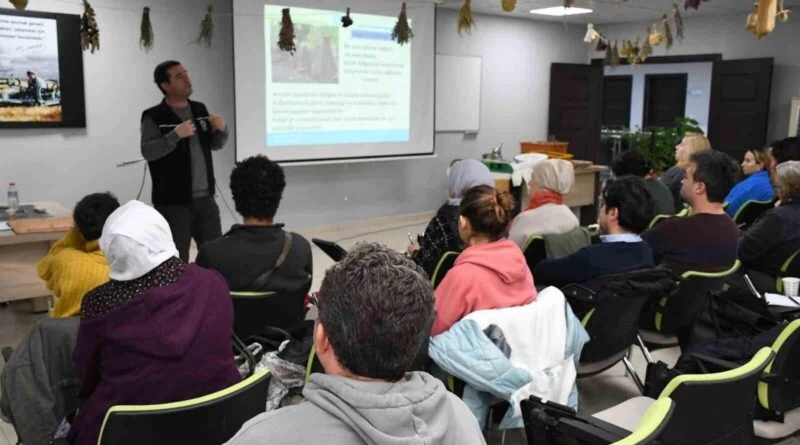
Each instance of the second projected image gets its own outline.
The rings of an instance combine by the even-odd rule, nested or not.
[[[339,27],[320,23],[295,23],[295,39],[296,51],[293,55],[279,49],[277,44],[280,27],[280,21],[270,21],[270,37],[272,80],[277,83],[302,83],[335,84],[339,82]]]

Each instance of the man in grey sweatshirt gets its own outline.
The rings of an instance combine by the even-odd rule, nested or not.
[[[301,404],[262,414],[247,422],[228,445],[275,445],[308,444],[342,445],[361,444],[477,445],[486,444],[476,419],[461,400],[447,391],[441,381],[424,372],[407,372],[429,332],[434,313],[433,290],[422,269],[402,255],[378,244],[359,244],[346,257],[327,271],[319,293],[319,314],[314,331],[314,345],[326,374],[313,374],[303,393],[306,400]]]

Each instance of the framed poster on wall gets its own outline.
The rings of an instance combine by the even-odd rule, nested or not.
[[[789,132],[788,136],[791,137],[800,135],[800,97],[796,97],[792,99]]]

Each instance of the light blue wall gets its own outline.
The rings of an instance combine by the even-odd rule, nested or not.
[[[700,127],[706,132],[708,127],[711,82],[712,78],[712,62],[702,63],[668,64],[630,66],[604,67],[605,75],[633,75],[633,81],[631,99],[631,107],[630,128],[642,127],[643,120],[644,106],[645,76],[651,74],[669,74],[684,73],[688,74],[686,105],[685,115],[698,121]]]

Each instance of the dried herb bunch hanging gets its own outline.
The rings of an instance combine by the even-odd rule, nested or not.
[[[789,20],[791,11],[792,10],[786,9],[784,0],[780,0],[780,6],[776,16],[776,18],[783,22],[785,22]]]
[[[677,3],[673,3],[673,19],[675,23],[675,35],[677,39],[682,41],[684,38],[684,24],[682,16],[679,10],[679,7]]]
[[[288,52],[293,55],[296,50],[294,39],[295,39],[295,32],[293,23],[290,14],[290,9],[285,7],[282,11],[282,17],[281,26],[279,34],[278,45],[281,50]]]
[[[653,52],[653,47],[648,36],[650,31],[649,26],[646,30],[646,35],[644,39],[644,43],[643,43],[639,53],[639,58],[643,63]]]
[[[83,50],[90,50],[91,54],[100,49],[99,35],[99,31],[96,20],[96,16],[94,10],[87,0],[83,0],[84,11],[81,18],[81,38]]]
[[[140,27],[140,48],[147,52],[151,50],[153,46],[154,37],[153,30],[150,18],[150,7],[144,7]]]
[[[346,10],[346,15],[341,17],[342,26],[343,28],[347,28],[351,26],[353,24],[353,20],[350,15],[352,10],[348,7]]]
[[[9,0],[10,3],[18,10],[25,10],[28,4],[28,0]]]
[[[471,4],[471,0],[464,0],[464,3],[459,12],[457,27],[459,34],[461,34],[465,31],[469,34],[471,33],[474,23]]]
[[[513,12],[516,7],[517,3],[517,0],[502,0],[501,4],[502,8],[505,12]]]
[[[398,20],[392,32],[392,39],[396,41],[398,44],[402,45],[409,42],[409,40],[413,38],[414,34],[408,22],[406,3],[403,1],[401,11],[398,17]]]
[[[214,8],[213,5],[209,5],[207,8],[206,14],[200,26],[200,31],[195,43],[203,43],[206,47],[210,47],[213,37],[215,27],[213,19]]]
[[[575,0],[564,0],[564,8],[569,8],[573,6],[575,2]]]
[[[615,41],[612,49],[611,60],[611,66],[615,67],[616,65],[617,67],[620,63],[620,53],[618,48],[617,41]]]
[[[672,46],[674,41],[669,22],[667,14],[662,15],[662,22],[664,30],[664,34],[666,42],[666,47],[668,51]]]

